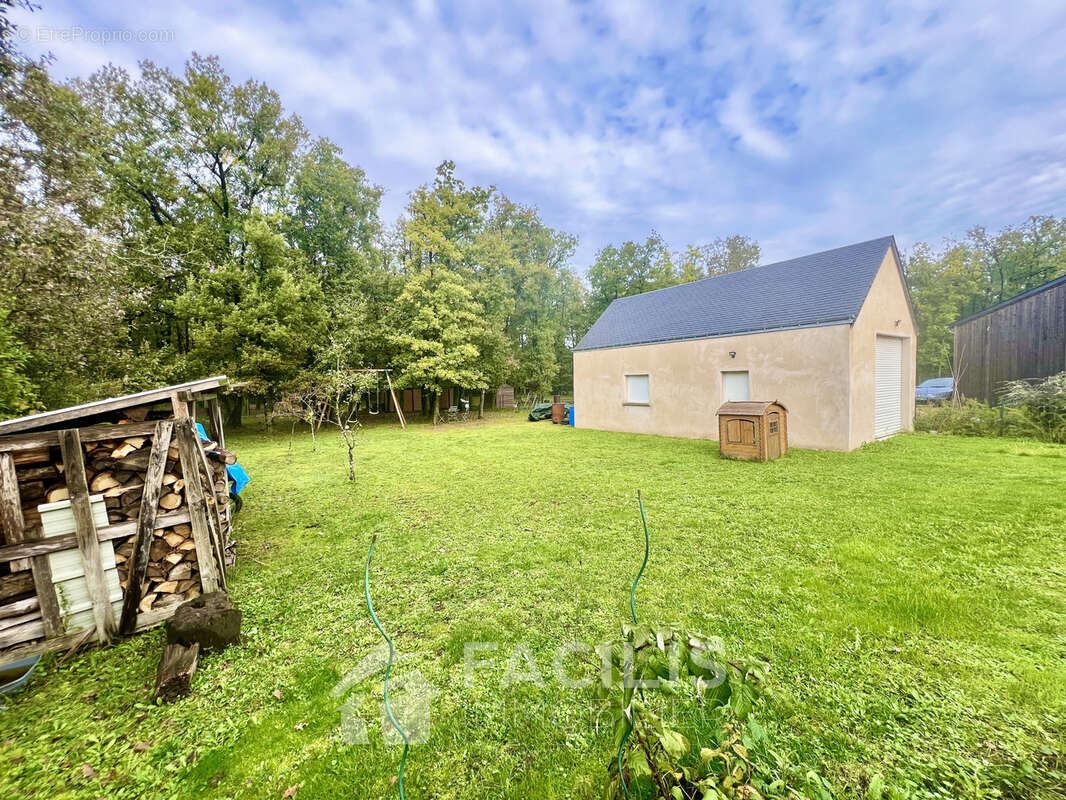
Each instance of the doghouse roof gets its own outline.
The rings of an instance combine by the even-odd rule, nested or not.
[[[745,334],[775,330],[845,324],[855,321],[887,252],[892,249],[900,263],[894,237],[887,236],[852,245],[614,300],[585,335],[575,350],[588,350]]]
[[[777,406],[787,412],[787,409],[780,403],[776,401],[733,401],[724,403],[717,411],[717,415],[759,416],[763,415],[770,406]]]
[[[200,393],[219,388],[228,382],[227,376],[217,376],[118,397],[97,401],[0,422],[0,436],[10,434],[31,432],[47,428],[64,427],[81,427],[87,419],[136,406],[151,404],[169,399],[176,392]]]

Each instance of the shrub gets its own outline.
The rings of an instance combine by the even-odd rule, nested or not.
[[[1018,436],[1043,438],[1038,427],[1033,423],[1024,409],[1015,407],[998,408],[989,406],[974,400],[968,400],[960,404],[947,404],[921,409],[915,418],[915,430],[925,432],[972,436]]]
[[[1039,381],[1022,380],[1012,381],[1004,384],[1003,400],[1005,404],[1023,410],[1029,421],[1039,432],[1039,437],[1053,442],[1066,443],[1066,371]]]

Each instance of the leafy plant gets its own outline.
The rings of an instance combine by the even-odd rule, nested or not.
[[[1038,381],[1022,380],[1012,381],[1004,384],[1003,400],[1009,406],[1013,406],[1024,411],[1030,423],[1038,430],[1040,438],[1059,443],[1066,443],[1066,371]]]
[[[759,658],[741,662],[728,660],[719,639],[663,625],[624,624],[622,640],[611,646],[611,682],[600,689],[601,697],[608,701],[614,722],[614,743],[620,754],[610,763],[609,797],[629,797],[649,789],[652,795],[670,800],[709,800],[769,797],[799,798],[804,796],[753,760],[752,746],[762,743],[766,736],[751,715],[763,693],[768,664]],[[716,730],[708,746],[700,746],[667,722],[663,708],[672,700],[698,705]]]
[[[971,436],[1003,436],[1026,437],[1039,436],[1039,431],[1025,410],[1017,408],[995,408],[974,400],[967,400],[961,403],[932,406],[919,410],[915,420],[915,431]]]

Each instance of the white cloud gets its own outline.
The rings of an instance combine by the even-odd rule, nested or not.
[[[496,185],[517,200],[538,205],[548,222],[582,236],[581,266],[607,241],[644,237],[653,226],[677,246],[738,232],[760,238],[765,255],[774,259],[896,231],[934,240],[979,223],[995,227],[1038,213],[1062,213],[1066,194],[1066,7],[1053,3],[959,0],[946,4],[842,0],[813,12],[779,0],[758,0],[718,9],[624,1],[580,4],[557,0],[521,7],[474,0],[445,8],[422,1],[405,6],[349,0],[285,9],[246,0],[233,0],[223,13],[209,0],[163,6],[119,0],[102,9],[67,0],[43,0],[44,10],[18,19],[29,26],[173,30],[171,43],[51,41],[59,75],[83,74],[108,61],[131,68],[142,57],[179,69],[191,51],[218,54],[234,78],[256,77],[275,87],[315,134],[329,136],[386,189],[385,215],[399,214],[408,191],[429,178],[440,159],[454,158],[465,180]]]
[[[731,132],[736,135],[744,146],[761,157],[773,160],[786,159],[790,153],[782,141],[757,120],[751,106],[751,98],[745,90],[741,89],[732,91],[721,106],[719,117],[723,125]]]

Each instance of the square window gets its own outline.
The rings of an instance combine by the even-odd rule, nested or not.
[[[632,404],[646,405],[650,404],[650,382],[649,375],[645,374],[625,375],[625,403]]]
[[[769,422],[769,433],[778,433],[778,420],[773,420]]]
[[[749,373],[746,371],[728,371],[722,373],[722,382],[723,402],[729,402],[746,401],[750,400],[750,392]]]

